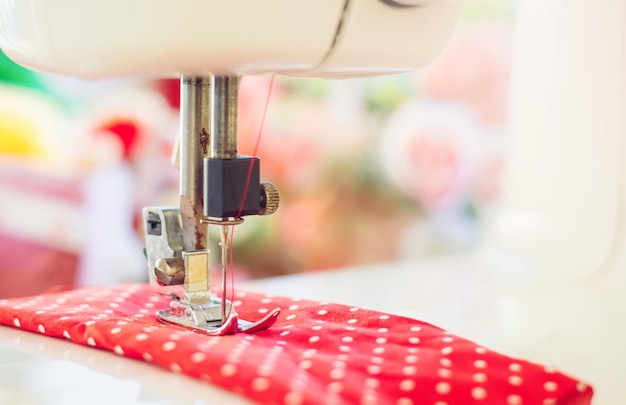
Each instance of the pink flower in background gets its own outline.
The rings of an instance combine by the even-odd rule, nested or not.
[[[476,219],[487,217],[500,195],[500,179],[504,163],[505,129],[512,48],[511,29],[508,25],[483,22],[460,29],[442,55],[425,69],[414,75],[421,93],[418,101],[404,103],[390,118],[382,135],[381,146],[384,170],[392,182],[426,210],[426,216],[407,227],[405,237],[400,247],[401,256],[430,254],[468,247],[476,238],[478,229]]]
[[[418,101],[408,102],[396,110],[389,120],[382,134],[380,149],[383,169],[392,183],[425,209],[427,215],[408,222],[402,233],[398,247],[399,257],[418,257],[464,249],[472,245],[476,240],[479,231],[477,217],[483,217],[499,196],[499,188],[503,157],[502,152],[502,136],[480,124],[472,110],[460,104],[448,101],[436,101],[424,98]]]
[[[380,144],[380,153],[383,168],[391,181],[399,188],[430,211],[457,207],[466,197],[470,189],[476,165],[477,151],[476,144],[480,138],[479,129],[472,113],[458,104],[437,102],[430,100],[410,101],[397,109],[388,122],[382,133]]]
[[[417,174],[416,181],[412,184],[414,194],[420,196],[420,200],[427,205],[433,205],[445,198],[447,194],[451,193],[461,158],[454,142],[452,142],[450,134],[429,133],[426,129],[422,134],[416,133],[414,138],[407,142],[407,150],[409,161]]]

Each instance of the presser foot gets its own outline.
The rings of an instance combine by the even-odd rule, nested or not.
[[[222,301],[212,299],[209,304],[202,305],[172,301],[169,309],[159,310],[156,315],[159,321],[168,324],[180,326],[212,336],[220,336],[238,333],[252,333],[267,329],[273,325],[277,319],[280,312],[280,308],[276,308],[270,311],[263,317],[255,322],[248,321],[239,319],[237,314],[228,301],[227,315],[224,320],[221,313],[222,309]]]

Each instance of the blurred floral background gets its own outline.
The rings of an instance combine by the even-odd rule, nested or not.
[[[470,0],[460,25],[448,48],[432,65],[411,74],[352,80],[293,79],[276,76],[259,147],[263,180],[274,182],[281,190],[281,208],[271,217],[249,218],[235,230],[234,254],[237,279],[256,278],[444,254],[470,248],[480,240],[481,232],[497,204],[506,140],[506,118],[514,16],[512,0]],[[170,162],[178,128],[179,89],[177,80],[122,79],[90,82],[31,72],[16,65],[0,53],[0,269],[7,282],[0,283],[0,298],[37,293],[51,288],[147,281],[147,270],[143,255],[141,209],[147,205],[178,205],[178,172]],[[251,154],[259,133],[271,76],[245,77],[240,88],[239,149],[241,154]]]

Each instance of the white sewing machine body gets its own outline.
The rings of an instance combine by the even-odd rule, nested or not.
[[[445,46],[460,16],[465,0],[361,1],[326,0],[296,2],[281,0],[256,1],[238,0],[225,2],[217,0],[195,1],[142,0],[85,2],[80,0],[17,1],[3,0],[0,4],[0,46],[16,62],[37,70],[87,78],[139,75],[167,76],[221,74],[243,75],[269,72],[310,77],[372,75],[409,71],[432,60]]]
[[[343,302],[419,317],[508,353],[551,364],[589,380],[597,389],[597,403],[614,403],[622,398],[620,380],[626,358],[625,271],[626,234],[624,230],[625,117],[626,27],[623,23],[626,0],[587,2],[524,0],[519,3],[518,28],[511,114],[511,140],[502,210],[485,242],[470,254],[424,262],[290,277],[245,284],[240,287]],[[344,76],[402,72],[426,63],[442,49],[461,10],[462,2],[446,0],[396,3],[423,3],[424,7],[398,8],[377,0],[295,2],[275,0],[263,2],[230,1],[178,2],[141,0],[104,2],[0,0],[0,46],[17,62],[37,69],[92,78],[115,75],[146,74],[158,75],[224,73],[246,74],[270,71],[299,76]],[[357,290],[339,288],[357,277],[362,284]],[[212,6],[224,14],[211,14]]]

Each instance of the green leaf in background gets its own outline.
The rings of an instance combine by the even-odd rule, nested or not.
[[[42,88],[42,86],[34,72],[18,65],[8,58],[4,53],[0,51],[0,82],[40,89]]]
[[[332,85],[332,81],[319,78],[310,78],[306,79],[289,77],[282,77],[281,79],[286,88],[292,93],[300,97],[316,99],[324,99],[328,96],[330,88]]]
[[[366,83],[366,106],[369,112],[375,112],[387,114],[391,112],[413,94],[415,90],[411,83],[408,75],[404,74],[395,75],[370,78]]]

